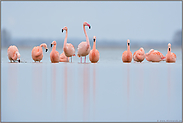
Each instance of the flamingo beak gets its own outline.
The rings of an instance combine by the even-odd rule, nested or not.
[[[52,43],[51,46],[52,48]]]
[[[63,34],[63,30],[62,28],[62,32]]]
[[[95,39],[92,40],[95,42]]]
[[[91,27],[92,26],[89,26],[89,30]]]
[[[128,43],[128,47],[130,44],[131,43]]]
[[[170,52],[170,47],[169,50]]]
[[[20,64],[20,59],[18,61]]]
[[[46,49],[46,53],[48,50],[49,49]]]

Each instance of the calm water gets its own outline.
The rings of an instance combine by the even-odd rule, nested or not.
[[[49,57],[50,49],[48,53],[44,52],[44,56],[41,63],[33,63],[31,56],[31,48],[19,48],[19,49],[23,63],[9,63],[7,56],[7,49],[3,48],[1,51],[1,120],[4,122],[13,122],[20,121],[24,122],[45,121],[51,122],[56,121],[118,121],[148,121],[155,122],[159,120],[175,120],[180,121],[182,118],[182,52],[180,48],[172,49],[172,50],[177,56],[177,63],[165,63],[167,62],[153,63],[147,62],[146,60],[141,63],[136,63],[133,61],[130,63],[122,63],[121,57],[122,53],[125,49],[98,49],[100,53],[100,61],[96,64],[91,64],[87,56],[87,63],[83,64],[77,63],[81,60],[77,57],[73,57],[73,63],[60,63],[52,64]],[[157,49],[165,55],[168,49]],[[131,49],[132,53],[138,49]],[[62,49],[56,48],[61,53]],[[145,49],[146,53],[151,49]]]

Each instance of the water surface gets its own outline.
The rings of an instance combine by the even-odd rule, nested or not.
[[[147,62],[146,60],[141,63],[137,63],[133,61],[130,63],[123,63],[121,59],[122,53],[125,49],[104,48],[98,49],[100,53],[100,61],[96,64],[91,64],[87,55],[87,64],[79,64],[80,60],[78,57],[74,57],[72,63],[60,63],[52,64],[49,57],[50,49],[48,53],[44,52],[43,60],[39,63],[33,63],[31,56],[31,48],[19,48],[21,56],[22,63],[9,63],[7,56],[7,49],[2,47],[1,54],[1,120],[4,122],[36,122],[46,121],[50,122],[59,121],[108,121],[112,122],[119,121],[123,122],[128,121],[155,122],[159,120],[182,120],[182,52],[179,48],[172,50],[177,56],[177,60],[176,63],[168,63],[164,62],[157,63]],[[167,49],[157,49],[160,51],[166,56]],[[63,49],[59,48],[57,50],[61,53]],[[138,49],[131,49],[132,53]],[[151,49],[147,49],[147,52]]]

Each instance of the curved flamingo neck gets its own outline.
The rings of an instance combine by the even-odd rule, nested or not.
[[[41,44],[40,47],[44,47],[45,49],[45,44]]]
[[[52,50],[56,50],[56,45],[54,45],[52,49]]]
[[[83,28],[85,35],[87,44],[89,45],[89,39],[86,32],[85,26],[83,24]]]
[[[67,40],[68,33],[66,29],[66,35],[64,41],[64,48],[66,48]]]

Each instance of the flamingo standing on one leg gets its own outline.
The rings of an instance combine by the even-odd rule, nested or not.
[[[20,54],[17,47],[13,45],[11,47],[10,45],[7,51],[9,60],[10,60],[10,62],[14,61],[15,63],[15,60],[19,60],[17,61],[20,62]]]
[[[89,58],[92,63],[97,63],[99,59],[100,54],[99,53],[99,52],[96,48],[96,38],[94,35],[93,39],[94,43],[93,41],[93,48],[90,52],[89,54]]]
[[[51,48],[53,44],[54,45],[50,54],[50,58],[52,63],[58,63],[59,61],[59,53],[60,52],[56,51],[56,41],[53,41],[51,44]]]
[[[165,59],[165,58],[162,53],[156,50],[152,49],[147,53],[146,54],[145,56],[147,61],[155,62],[159,62]]]
[[[75,50],[74,46],[70,43],[67,43],[68,29],[66,26],[62,29],[62,33],[65,29],[66,33],[66,36],[65,36],[63,49],[66,57],[67,57],[67,61],[69,61],[68,57],[71,57],[71,63],[72,61],[72,56],[75,56]]]
[[[143,61],[145,57],[145,53],[143,48],[141,47],[140,49],[134,52],[133,57],[134,61],[141,62]]]
[[[43,53],[42,48],[43,46],[46,50],[47,53],[48,50],[47,45],[44,43],[43,43],[39,46],[35,46],[32,50],[32,58],[35,62],[38,61],[40,62],[41,61],[43,57]]]
[[[171,44],[169,42],[168,47],[168,51],[166,55],[166,62],[176,62],[176,55],[175,54],[171,52]]]
[[[81,64],[82,62],[82,56],[84,56],[85,58],[85,64],[86,62],[86,56],[89,54],[91,48],[89,43],[89,39],[86,32],[85,27],[86,26],[88,26],[90,30],[91,27],[90,24],[89,24],[86,22],[83,23],[83,28],[86,38],[86,42],[81,42],[78,46],[78,56],[81,57]]]
[[[130,50],[130,40],[128,38],[127,43],[127,51],[124,51],[122,55],[122,61],[125,62],[131,62],[132,60],[132,52]]]

